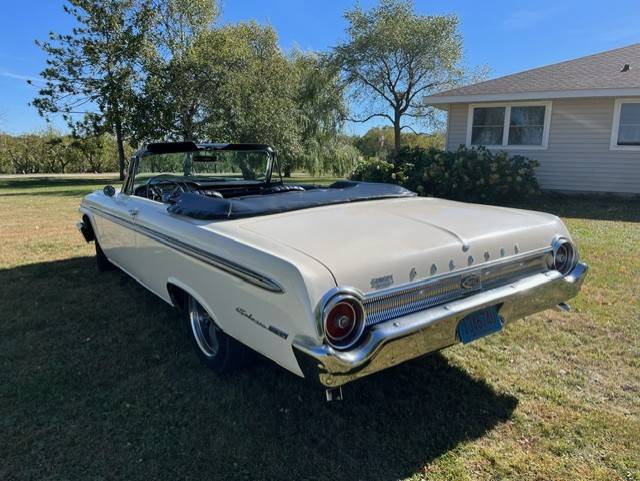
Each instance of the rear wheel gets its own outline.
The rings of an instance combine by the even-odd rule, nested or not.
[[[95,242],[96,258],[97,267],[99,272],[103,272],[115,269],[115,266],[108,259],[104,253],[99,243],[96,238]]]
[[[197,354],[201,361],[211,369],[220,373],[231,371],[248,364],[252,356],[249,349],[222,331],[209,314],[192,296],[186,295],[183,311],[189,334]]]

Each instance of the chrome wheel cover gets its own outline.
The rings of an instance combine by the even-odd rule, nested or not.
[[[219,350],[219,340],[220,330],[204,308],[194,299],[190,296],[188,304],[188,311],[191,329],[195,340],[201,352],[208,358],[212,358],[216,356]]]

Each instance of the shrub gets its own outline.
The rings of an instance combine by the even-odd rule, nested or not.
[[[358,161],[354,170],[350,177],[352,180],[373,182],[396,183],[394,172],[394,165],[384,160],[376,158],[370,158],[368,159]]]
[[[384,181],[397,183],[422,195],[474,202],[495,202],[525,198],[538,194],[539,189],[534,170],[538,162],[519,155],[509,158],[506,152],[492,152],[483,147],[469,149],[461,146],[457,151],[443,151],[436,149],[404,149],[399,156],[395,174],[389,173]],[[380,181],[376,171],[371,172],[372,166],[360,170],[362,180]]]

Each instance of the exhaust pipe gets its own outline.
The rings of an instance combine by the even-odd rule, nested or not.
[[[328,388],[325,390],[326,398],[327,402],[340,401],[344,400],[343,399],[342,387],[340,386],[341,387],[332,388]]]
[[[554,307],[556,308],[555,309],[562,312],[570,312],[571,310],[571,309],[570,305],[564,302],[563,302]]]

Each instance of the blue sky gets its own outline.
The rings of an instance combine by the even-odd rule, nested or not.
[[[640,42],[640,6],[637,0],[583,1],[551,1],[541,0],[534,2],[502,1],[485,2],[468,0],[438,1],[415,0],[416,10],[424,14],[456,14],[460,19],[464,45],[464,63],[469,66],[489,65],[491,78],[634,43]],[[17,133],[46,128],[46,123],[28,103],[34,96],[35,88],[26,84],[26,78],[35,78],[46,62],[44,56],[34,43],[34,39],[44,39],[51,30],[62,33],[68,32],[71,24],[69,16],[62,11],[62,0],[3,1],[3,14],[0,18],[0,130],[12,133]],[[300,0],[227,0],[222,3],[222,22],[233,22],[252,19],[272,25],[278,31],[281,46],[286,49],[296,45],[304,49],[326,50],[345,37],[343,11],[355,3],[351,0],[304,1]],[[354,125],[347,128],[352,132],[361,132],[369,126]],[[360,0],[364,8],[376,3],[371,0]],[[54,125],[64,127],[59,120],[54,120]]]

